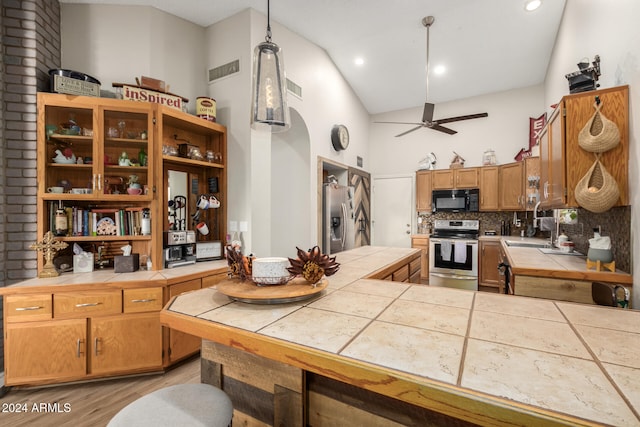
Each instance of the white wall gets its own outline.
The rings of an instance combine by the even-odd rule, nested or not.
[[[629,174],[631,210],[631,272],[634,276],[634,292],[632,305],[636,308],[640,307],[640,274],[636,273],[637,267],[633,262],[635,254],[640,254],[640,242],[635,232],[640,226],[640,192],[637,185],[640,181],[640,174],[638,167],[640,160],[639,136],[640,128],[640,116],[637,112],[640,108],[640,28],[637,21],[640,16],[640,3],[636,0],[620,0],[605,2],[598,0],[568,0],[545,82],[545,96],[547,105],[554,103],[569,92],[568,85],[565,75],[577,70],[576,63],[586,56],[591,62],[597,53],[601,58],[601,89],[626,84],[630,85],[630,136],[629,140],[630,148]]]
[[[466,160],[465,167],[482,166],[482,154],[488,149],[495,149],[498,164],[511,163],[521,148],[528,148],[529,140],[529,117],[538,117],[545,112],[543,86],[532,87],[470,98],[448,103],[436,104],[434,119],[486,112],[489,117],[445,124],[459,133],[451,135],[429,129],[420,129],[396,139],[395,135],[410,129],[413,125],[404,125],[372,123],[370,136],[371,170],[376,175],[383,175],[415,172],[418,167],[418,162],[430,152],[435,152],[437,160],[436,169],[448,169],[455,151]],[[374,115],[371,122],[382,121],[421,122],[423,106],[410,109]]]
[[[320,238],[317,234],[317,183],[316,158],[320,156],[351,166],[357,166],[356,158],[361,155],[365,160],[363,169],[369,170],[369,115],[324,50],[311,43],[272,20],[272,41],[282,47],[287,78],[302,87],[302,99],[292,95],[288,96],[289,107],[302,118],[298,123],[301,129],[291,131],[308,135],[308,147],[303,151],[308,158],[304,160],[307,176],[298,178],[282,168],[272,169],[272,144],[288,140],[292,136],[279,136],[251,130],[249,125],[252,55],[254,47],[265,39],[266,17],[250,8],[206,29],[208,69],[240,58],[241,72],[209,85],[209,95],[218,101],[219,121],[228,127],[229,159],[229,220],[249,220],[251,229],[244,236],[247,251],[263,256],[284,254],[273,253],[270,241],[275,238],[272,224],[279,219],[273,217],[273,200],[289,200],[292,210],[295,214],[293,228],[298,230],[309,229],[299,245],[316,245]],[[330,128],[337,123],[345,124],[349,128],[351,140],[349,149],[338,153],[330,146]],[[274,184],[300,178],[306,187],[301,191],[298,180],[290,189]],[[298,195],[289,196],[294,186]],[[275,153],[282,153],[275,147]]]
[[[112,82],[135,84],[135,78],[143,75],[163,80],[170,85],[170,92],[190,99],[188,106],[190,112],[195,112],[195,98],[206,93],[206,75],[203,55],[205,38],[205,29],[184,20],[150,7],[87,5],[61,3],[61,26],[62,68],[84,72],[100,80],[102,90],[113,91]]]

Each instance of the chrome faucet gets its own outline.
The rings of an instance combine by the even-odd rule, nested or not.
[[[535,228],[539,228],[538,220],[538,216],[537,215],[539,207],[541,203],[542,202],[538,201],[535,206],[533,210],[533,227]]]

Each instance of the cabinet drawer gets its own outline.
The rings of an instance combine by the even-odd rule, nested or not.
[[[421,258],[417,258],[412,261],[411,262],[409,266],[409,272],[411,276],[415,275],[413,274],[420,271],[421,267]]]
[[[215,285],[223,280],[227,279],[228,275],[227,270],[223,272],[219,273],[208,276],[202,278],[202,288],[207,288]]]
[[[393,272],[392,276],[392,280],[395,281],[400,282],[404,282],[408,281],[410,275],[409,274],[409,267],[408,265],[404,265],[404,266],[397,270]]]
[[[52,294],[34,294],[32,295],[9,295],[5,297],[4,308],[7,322],[18,322],[44,320],[51,319],[52,315]]]
[[[129,289],[124,289],[123,294],[123,312],[128,313],[158,311],[162,309],[163,297],[163,289],[160,287],[153,287],[151,288]]]
[[[412,247],[417,248],[428,247],[429,243],[429,238],[427,237],[424,238],[420,237],[413,237],[412,240]]]
[[[88,291],[69,293],[59,293],[53,295],[53,308],[54,318],[58,319],[71,318],[79,318],[89,316],[108,315],[122,313],[122,290],[107,290],[105,291]]]

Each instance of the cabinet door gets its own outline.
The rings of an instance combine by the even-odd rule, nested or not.
[[[561,114],[557,114],[550,123],[549,134],[549,177],[548,186],[546,190],[548,194],[549,207],[563,207],[566,203],[566,187],[567,189],[565,167],[566,163],[565,152],[564,123],[564,118]],[[563,106],[561,112],[565,109]]]
[[[432,192],[431,188],[432,172],[430,171],[420,171],[416,173],[416,208],[418,212],[431,212],[432,206]]]
[[[478,168],[468,168],[464,169],[455,169],[455,187],[463,189],[470,188],[478,188]]]
[[[497,211],[499,208],[498,185],[499,179],[499,168],[496,166],[480,167],[480,211]]]
[[[421,255],[420,259],[421,265],[421,271],[420,273],[422,281],[428,281],[429,277],[429,239],[420,237],[421,238],[413,237],[412,240],[412,248],[417,248],[421,249]]]
[[[600,100],[601,114],[616,125],[620,133],[620,140],[617,146],[601,154],[600,159],[607,171],[612,175],[619,187],[620,195],[616,206],[624,206],[629,205],[628,179],[629,175],[629,113],[628,86],[622,86],[590,92],[568,95],[564,98],[564,103],[566,114],[563,121],[564,126],[566,165],[565,201],[567,206],[578,206],[575,197],[575,188],[577,184],[587,172],[594,162],[594,154],[584,150],[578,145],[578,136],[583,127],[587,124],[595,112],[594,105],[596,97]]]
[[[89,350],[91,354],[90,374],[96,375],[117,372],[123,372],[156,367],[161,369],[162,363],[162,329],[158,313],[144,313],[96,318],[90,318],[91,328],[90,343]]]
[[[54,382],[77,379],[82,379],[86,374],[86,337],[86,319],[38,322],[12,323],[6,324],[5,341],[5,385]]]
[[[540,157],[531,157],[526,159],[525,160],[524,184],[525,190],[525,202],[527,211],[532,211],[537,203],[540,199],[539,189],[540,175]]]
[[[484,241],[480,240],[480,245],[479,280],[479,286],[486,286],[494,288],[499,288],[500,284],[500,280],[498,268],[500,257],[500,243],[492,241]]]
[[[432,172],[432,189],[450,189],[454,188],[454,174],[453,170],[437,170]]]
[[[523,162],[517,162],[500,166],[500,186],[500,209],[505,210],[519,210],[523,209]]]
[[[169,331],[169,341],[168,356],[171,363],[199,351],[202,338],[171,329]],[[169,287],[169,298],[176,296],[189,291],[196,290],[201,288],[201,279],[196,279],[173,285]]]

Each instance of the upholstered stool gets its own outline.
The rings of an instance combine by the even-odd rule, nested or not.
[[[183,384],[163,388],[142,397],[129,404],[114,416],[109,423],[107,427],[145,427],[178,426],[191,427],[202,426],[227,427],[231,425],[233,410],[231,399],[220,389],[207,384]]]

